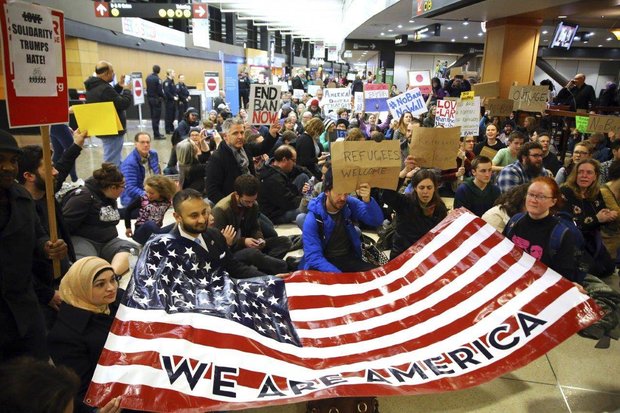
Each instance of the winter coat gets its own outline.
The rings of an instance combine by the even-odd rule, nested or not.
[[[259,177],[261,182],[258,198],[261,212],[272,220],[282,217],[287,211],[296,209],[300,204],[302,195],[292,181],[289,175],[277,167],[267,163],[261,171]]]
[[[135,199],[141,196],[145,193],[144,186],[144,181],[146,176],[146,172],[145,168],[142,164],[141,159],[142,158],[136,148],[122,161],[120,168],[125,180],[125,189],[121,195],[121,204],[126,207],[128,205]],[[149,165],[154,174],[160,174],[160,167],[157,153],[153,150],[150,150],[148,159]]]
[[[119,84],[113,87],[111,85],[100,78],[92,76],[87,79],[84,83],[86,90],[86,102],[89,103],[112,102],[116,110],[122,126],[122,129],[117,134],[109,135],[98,135],[99,138],[114,137],[125,134],[126,124],[126,115],[125,110],[131,106],[132,102],[132,94],[130,90],[124,88]]]

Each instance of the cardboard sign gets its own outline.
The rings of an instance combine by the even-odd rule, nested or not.
[[[278,120],[278,109],[279,109],[281,85],[270,85],[252,84],[251,86],[249,104],[249,113],[250,119],[249,123],[255,125],[270,125],[274,123]]]
[[[463,73],[462,67],[453,67],[455,68],[451,68],[449,72],[449,76],[452,80],[456,75],[459,75]]]
[[[480,156],[485,156],[489,158],[490,159],[494,159],[498,151],[492,148],[484,145],[480,152]]]
[[[512,99],[490,99],[486,101],[485,109],[489,111],[491,116],[509,116],[513,112],[514,102]]]
[[[420,71],[408,71],[408,79],[409,87],[415,87],[419,88],[422,93],[427,95],[432,92],[432,87],[431,82],[430,71],[426,70]]]
[[[428,111],[426,105],[425,100],[420,89],[416,88],[415,89],[409,90],[399,95],[388,100],[387,103],[390,111],[395,119],[400,119],[400,118],[404,112],[410,112],[413,116],[417,116]]]
[[[472,85],[472,90],[476,96],[494,98],[499,96],[499,81],[494,81],[492,82],[488,82],[480,83]]]
[[[601,133],[614,132],[618,135],[620,132],[620,117],[616,116],[593,115],[589,115],[587,130],[588,133]]]
[[[475,96],[473,100],[461,100],[457,105],[455,126],[461,126],[461,136],[478,136],[479,132],[480,114],[480,97]]]
[[[362,92],[355,92],[354,97],[354,109],[353,109],[355,113],[360,113],[364,111],[364,93]]]
[[[409,154],[414,157],[418,166],[425,167],[439,168],[443,170],[456,168],[456,159],[458,154],[460,142],[461,127],[447,128],[427,128],[419,127],[413,129],[412,137],[409,149]]]
[[[88,136],[93,136],[116,135],[123,128],[115,108],[113,102],[102,102],[96,103],[77,105],[73,105],[73,110],[79,129],[88,131]]]
[[[373,141],[337,141],[331,144],[331,152],[334,183],[334,191],[340,193],[348,193],[354,191],[362,183],[367,183],[374,188],[397,189],[398,177],[401,167],[401,153],[399,141],[388,140],[377,143]]]
[[[437,100],[436,104],[437,104],[435,119],[435,126],[438,127],[450,128],[455,127],[456,121],[456,110],[458,102],[455,100],[447,100]]]
[[[373,84],[369,83],[364,85],[365,110],[368,112],[375,112],[388,111],[387,99],[389,98],[389,84]]]
[[[534,112],[542,112],[546,111],[549,92],[548,86],[512,86],[510,90],[508,98],[514,100],[514,110],[518,110]]]
[[[582,133],[587,133],[588,128],[589,118],[586,116],[577,116],[575,117],[576,123],[576,130]]]
[[[349,88],[325,88],[323,98],[320,105],[325,111],[326,114],[330,111],[335,111],[341,108],[351,109],[351,93]]]
[[[473,100],[475,95],[473,91],[464,91],[466,92],[462,92],[460,98],[462,101],[469,100]]]
[[[32,126],[69,122],[68,107],[68,91],[65,49],[64,16],[62,12],[38,5],[19,2],[11,2],[1,1],[0,6],[0,22],[2,33],[2,40],[5,95],[9,127]]]
[[[293,89],[293,98],[301,100],[302,99],[305,92],[304,89]]]
[[[308,94],[314,97],[317,95],[318,90],[322,89],[320,85],[309,85],[307,86]]]

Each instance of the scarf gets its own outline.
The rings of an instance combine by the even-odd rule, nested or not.
[[[69,269],[61,281],[59,291],[62,300],[71,306],[95,313],[111,314],[108,305],[100,306],[92,305],[92,297],[93,281],[97,275],[106,270],[114,271],[108,262],[98,257],[90,256],[76,261]]]

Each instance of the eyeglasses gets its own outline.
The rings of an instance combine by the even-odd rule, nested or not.
[[[543,156],[543,154],[529,154],[530,157],[535,158],[542,158]]]
[[[543,201],[549,199],[553,199],[553,197],[549,196],[542,195],[538,194],[532,194],[528,192],[526,195],[529,197],[538,201]]]
[[[465,140],[465,143],[473,143],[476,141],[472,140]]]
[[[582,151],[575,151],[572,153],[579,155],[588,155],[589,153],[590,152]]]

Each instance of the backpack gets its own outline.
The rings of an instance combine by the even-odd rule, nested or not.
[[[549,255],[554,258],[559,250],[565,234],[570,233],[573,237],[575,245],[575,256],[578,264],[577,273],[577,281],[581,283],[584,279],[587,273],[589,268],[586,257],[583,253],[585,245],[585,240],[582,233],[573,221],[569,213],[561,211],[554,216],[557,222],[552,231],[549,242]],[[517,224],[527,213],[521,212],[511,217],[504,230],[506,237],[510,239]]]

